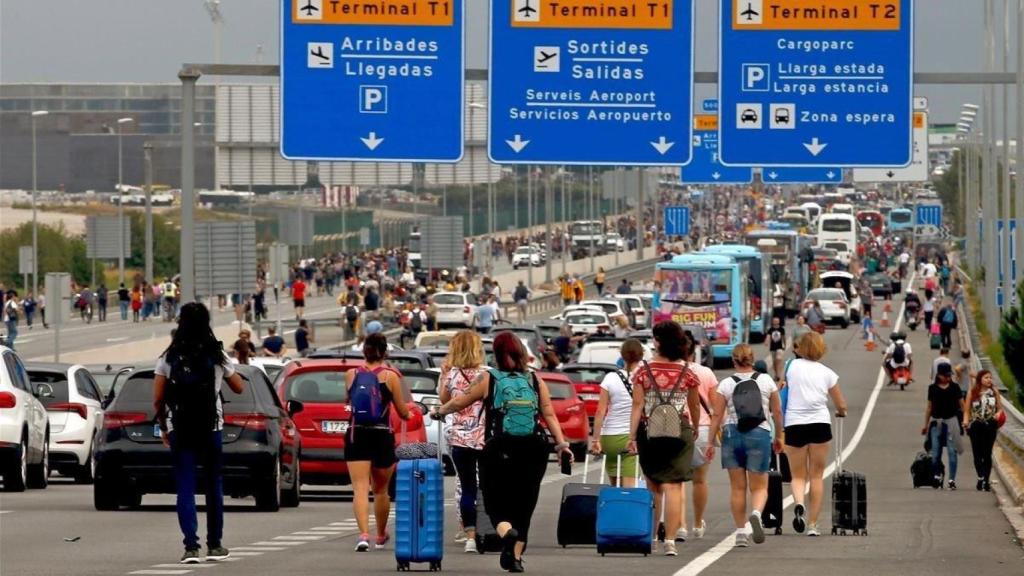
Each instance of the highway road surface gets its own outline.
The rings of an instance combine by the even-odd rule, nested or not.
[[[784,535],[769,535],[766,543],[743,549],[732,548],[733,525],[728,510],[728,482],[716,459],[711,474],[706,537],[681,544],[678,557],[600,556],[591,547],[560,549],[554,539],[561,488],[568,481],[577,481],[582,467],[577,463],[572,480],[561,475],[551,463],[534,520],[534,529],[524,564],[529,574],[609,576],[635,572],[653,576],[734,575],[958,575],[1009,575],[1022,573],[1024,554],[1013,528],[997,505],[997,493],[975,492],[969,449],[960,457],[960,491],[913,490],[908,469],[923,440],[920,433],[928,367],[936,352],[928,350],[926,334],[920,330],[909,334],[918,368],[917,382],[905,391],[885,387],[880,373],[881,353],[866,351],[858,328],[830,328],[826,335],[829,351],[824,361],[837,371],[851,410],[844,430],[848,454],[844,467],[867,474],[869,536],[830,536],[830,500],[825,502],[821,523],[825,535],[815,539],[792,532],[790,499],[786,501]],[[393,548],[361,554],[353,552],[357,532],[347,491],[304,486],[301,507],[268,514],[254,511],[252,499],[229,500],[224,543],[233,551],[230,563],[183,566],[176,564],[182,549],[171,496],[146,496],[139,511],[98,512],[93,509],[91,486],[77,486],[56,476],[48,489],[0,497],[0,574],[22,576],[143,574],[238,576],[281,573],[315,576],[394,573]],[[452,480],[448,479],[444,572],[473,575],[499,572],[497,555],[465,554],[453,540],[456,529]]]

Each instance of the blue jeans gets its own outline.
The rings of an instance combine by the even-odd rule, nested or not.
[[[187,550],[199,550],[198,523],[195,496],[197,485],[197,465],[203,465],[203,487],[205,495],[207,527],[207,544],[209,548],[215,548],[221,545],[223,529],[222,433],[218,431],[211,432],[208,445],[199,450],[179,447],[173,430],[170,434],[170,440],[177,494],[176,507],[179,525],[184,537],[183,543]]]
[[[940,469],[942,462],[942,450],[944,445],[946,447],[949,463],[949,472],[948,477],[951,481],[956,479],[958,460],[958,456],[956,446],[956,441],[951,437],[953,433],[959,434],[959,429],[951,431],[946,423],[940,422],[936,422],[928,428],[931,442],[931,456],[933,463],[933,468],[934,476],[938,477],[941,476]]]
[[[5,324],[7,335],[7,339],[6,344],[11,350],[15,350],[15,340],[18,334],[17,326],[18,324],[16,320],[13,321],[7,320]]]
[[[126,321],[128,318],[129,301],[119,301],[119,305],[121,318],[122,321]]]
[[[477,521],[477,505],[476,507],[478,485],[477,481],[478,467],[482,451],[459,446],[451,446],[451,453],[453,462],[461,487],[461,497],[459,503],[461,520],[465,530],[475,529]]]
[[[772,433],[760,426],[746,432],[740,432],[735,424],[728,424],[723,430],[721,454],[722,468],[727,469],[744,469],[753,473],[768,473],[772,452]]]

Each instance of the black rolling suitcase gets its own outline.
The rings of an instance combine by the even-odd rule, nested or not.
[[[582,483],[567,483],[563,487],[557,526],[557,543],[564,548],[571,545],[596,545],[596,525],[598,498],[598,494],[604,482],[604,467],[602,462],[599,484],[587,484],[590,454],[585,455],[583,478]]]
[[[775,534],[782,534],[783,512],[783,475],[779,468],[779,461],[773,453],[771,468],[769,472],[768,481],[768,497],[761,516],[763,527],[767,530],[774,530]]]
[[[924,451],[918,453],[910,469],[912,477],[913,488],[924,487],[941,488],[944,474],[944,467],[940,461],[942,474],[936,479],[933,461],[929,453]]]
[[[842,469],[843,431],[843,418],[837,418],[838,424],[836,466],[832,484],[832,534],[846,535],[849,531],[856,535],[867,535],[867,498],[866,479],[863,474]]]

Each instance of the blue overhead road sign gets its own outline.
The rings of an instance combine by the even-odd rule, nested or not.
[[[941,227],[943,218],[943,206],[940,204],[920,204],[916,206],[916,213],[915,224],[919,226],[922,225],[933,225],[937,227]]]
[[[721,0],[719,56],[720,155],[726,165],[800,166],[904,166],[912,162],[913,0]]]
[[[843,172],[841,168],[837,167],[805,168],[767,167],[761,169],[762,181],[767,184],[832,184],[843,183]]]
[[[454,162],[462,157],[463,137],[464,0],[386,0],[382,2],[351,3],[326,0],[281,0],[281,155],[292,160],[320,160]]]
[[[489,155],[494,162],[539,164],[684,165],[689,162],[693,92],[693,0],[661,0],[657,2],[573,0],[491,0],[489,111]]]
[[[664,232],[666,236],[685,236],[689,234],[690,230],[690,208],[686,206],[668,206],[664,208]]]
[[[693,156],[690,163],[681,169],[681,182],[685,183],[730,184],[745,184],[753,181],[753,169],[748,167],[727,167],[721,164],[718,157],[717,115],[713,114],[695,115],[694,133],[692,139]],[[707,109],[709,101],[705,101],[703,108]]]

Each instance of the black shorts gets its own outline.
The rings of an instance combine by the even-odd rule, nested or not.
[[[395,453],[394,434],[390,429],[353,426],[346,436],[346,441],[344,457],[346,462],[359,461],[370,461],[372,467],[381,469],[388,468],[395,464],[397,460]]]
[[[295,308],[304,307],[305,303],[304,299],[293,299],[293,304]]]
[[[831,425],[826,423],[815,423],[802,425],[786,426],[784,430],[785,434],[785,445],[796,448],[801,448],[810,444],[822,444],[832,441],[832,436]]]

